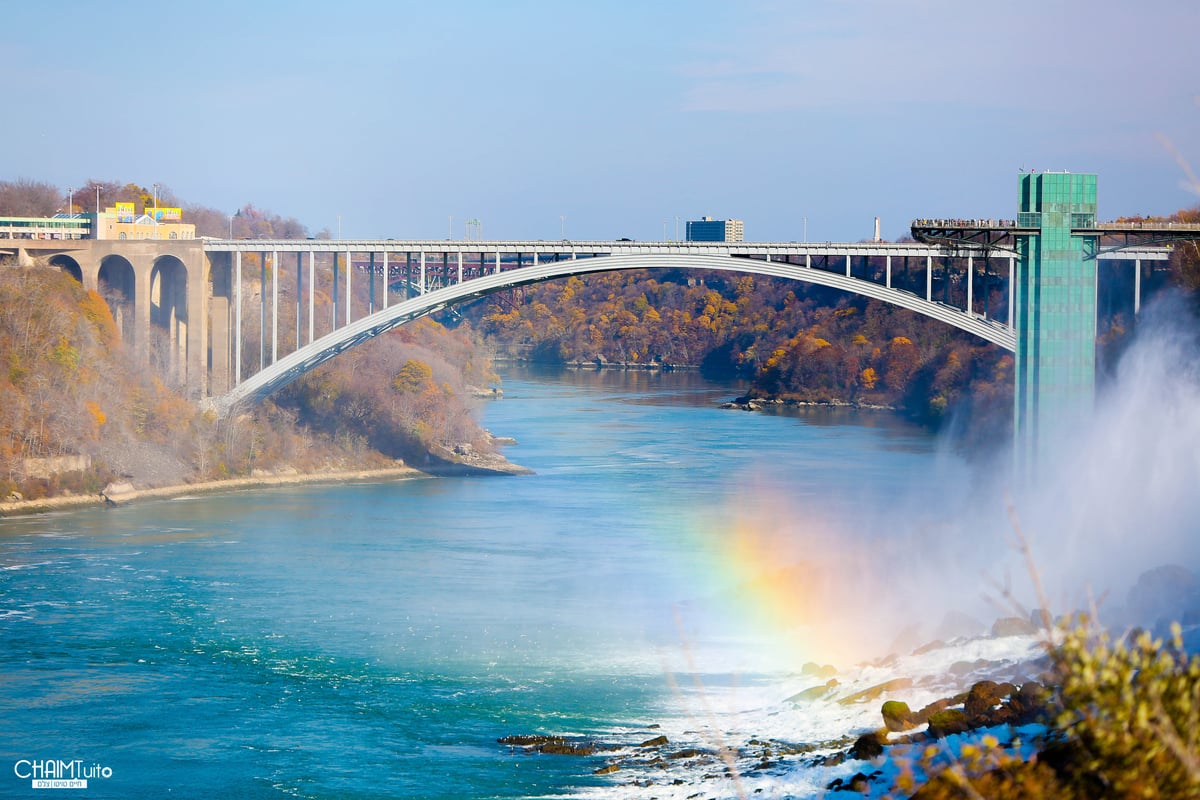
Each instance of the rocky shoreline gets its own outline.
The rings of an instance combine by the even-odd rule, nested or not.
[[[153,487],[140,487],[128,482],[114,482],[96,494],[60,495],[36,499],[9,499],[0,503],[0,518],[73,510],[90,507],[122,505],[136,501],[274,487],[324,483],[375,482],[454,476],[519,475],[532,474],[532,470],[510,462],[502,454],[478,452],[465,445],[460,445],[451,452],[430,455],[429,462],[420,469],[400,462],[392,467],[365,469],[336,469],[304,473],[292,467],[283,467],[277,470],[255,470],[251,476],[246,477]],[[492,436],[492,443],[499,445],[516,444],[513,438]]]
[[[793,714],[799,719],[812,713],[847,719],[840,736],[835,726],[816,736],[798,732],[793,740],[780,728],[738,734],[723,726],[706,735],[691,722],[668,732],[668,720],[594,737],[546,732],[513,733],[496,740],[513,757],[531,756],[574,757],[584,759],[584,769],[634,791],[634,797],[751,796],[760,792],[789,797],[802,784],[820,796],[888,796],[901,769],[918,769],[931,744],[948,753],[964,742],[992,736],[1004,747],[1041,748],[1044,742],[1050,694],[1041,638],[1031,620],[1010,618],[998,621],[989,635],[946,643],[934,641],[905,657],[894,656],[842,672],[830,666],[806,664],[798,677],[808,687],[785,698],[767,718]],[[971,654],[973,645],[981,652],[1002,650],[1024,656],[950,661]],[[931,672],[920,666],[921,660],[931,658],[942,665]],[[921,703],[909,708],[912,698]]]
[[[748,411],[759,411],[775,408],[792,408],[796,409],[817,408],[833,408],[859,410],[888,411],[898,411],[896,407],[888,405],[865,403],[832,399],[810,401],[790,399],[752,397],[748,395],[736,398],[720,405],[721,408]]]

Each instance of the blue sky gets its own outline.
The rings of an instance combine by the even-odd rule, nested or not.
[[[348,237],[439,238],[463,238],[467,218],[479,219],[485,238],[662,238],[675,236],[675,218],[741,217],[752,240],[840,240],[867,238],[878,215],[886,238],[897,238],[916,216],[1014,216],[1018,169],[1098,172],[1101,216],[1166,213],[1200,203],[1180,159],[1200,170],[1200,4],[1193,0],[1011,0],[1007,2],[847,0],[636,2],[315,2],[220,2],[125,5],[67,0],[54,3],[5,3],[0,62],[5,120],[0,127],[0,179],[31,178],[66,187],[93,179],[165,184],[184,200],[231,211],[248,202],[334,232]]]

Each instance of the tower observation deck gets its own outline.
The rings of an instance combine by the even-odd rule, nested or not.
[[[1018,183],[1018,213],[1014,220],[919,219],[912,223],[912,234],[917,241],[967,249],[1016,253],[1018,264],[1013,296],[1015,339],[1014,446],[1018,470],[1036,464],[1038,441],[1060,432],[1069,435],[1071,427],[1086,416],[1094,403],[1097,319],[1097,258],[1101,253],[1131,247],[1200,239],[1200,226],[1162,223],[1097,223],[1097,175],[1049,172],[1021,174]]]

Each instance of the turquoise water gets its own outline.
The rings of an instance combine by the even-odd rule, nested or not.
[[[816,505],[861,537],[887,537],[883,499],[902,497],[917,506],[941,503],[937,482],[926,479],[945,461],[928,435],[887,415],[824,412],[797,416],[750,414],[715,407],[738,392],[688,374],[572,373],[533,375],[513,371],[505,377],[505,398],[482,407],[485,423],[494,433],[519,439],[506,455],[537,473],[526,477],[435,479],[246,492],[0,521],[0,795],[43,797],[26,776],[30,762],[51,759],[110,769],[111,777],[89,778],[86,797],[516,798],[622,790],[587,759],[515,753],[495,741],[504,735],[541,732],[639,738],[666,714],[673,685],[663,660],[687,636],[698,654],[713,655],[710,682],[735,661],[747,681],[768,681],[778,666],[745,645],[737,621],[706,613],[706,604],[737,588],[720,569],[718,537],[762,496]]]

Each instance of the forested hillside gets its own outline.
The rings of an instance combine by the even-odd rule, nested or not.
[[[1011,426],[1013,356],[972,336],[912,312],[828,288],[779,279],[716,272],[644,271],[571,278],[500,294],[468,312],[486,339],[511,357],[542,363],[616,363],[633,366],[695,366],[712,375],[747,380],[751,397],[811,402],[836,402],[893,406],[934,427],[958,419],[973,437],[1003,441]],[[1132,327],[1132,273],[1127,269],[1102,276],[1100,304],[1100,366],[1102,374],[1120,352]],[[1200,253],[1195,242],[1177,246],[1168,270],[1143,280],[1144,291],[1169,283],[1193,295],[1200,286]],[[1006,316],[1002,276],[981,273],[976,276],[976,301],[998,318]],[[962,305],[965,292],[960,277],[935,270],[934,297]],[[1183,222],[1200,219],[1200,210],[1189,210],[1168,219]],[[924,287],[923,274],[908,277],[914,286]]]
[[[452,331],[428,319],[402,328],[332,360],[262,404],[226,419],[199,410],[168,377],[158,343],[151,340],[148,357],[132,352],[121,340],[112,310],[129,300],[103,286],[100,292],[87,291],[66,273],[48,266],[19,267],[11,260],[0,260],[0,501],[13,495],[29,499],[65,493],[96,493],[112,480],[128,479],[140,488],[252,475],[256,470],[309,472],[391,466],[399,459],[416,466],[435,467],[492,451],[490,437],[474,422],[472,394],[497,382],[487,359],[478,352],[469,325]],[[230,223],[238,236],[293,238],[308,234],[300,222],[246,205],[232,219],[211,209],[185,206],[185,219],[197,224],[199,234],[227,235]],[[67,197],[51,185],[24,181],[0,184],[0,215],[47,215],[67,205]],[[261,287],[248,279],[244,311],[247,321],[243,352],[246,365],[258,357],[257,317]],[[143,186],[91,182],[88,187],[100,189],[102,205],[124,200],[142,204],[150,198]],[[315,303],[327,321],[331,296],[318,287]],[[290,307],[284,309],[285,332],[294,328]],[[159,202],[178,202],[160,187]]]

